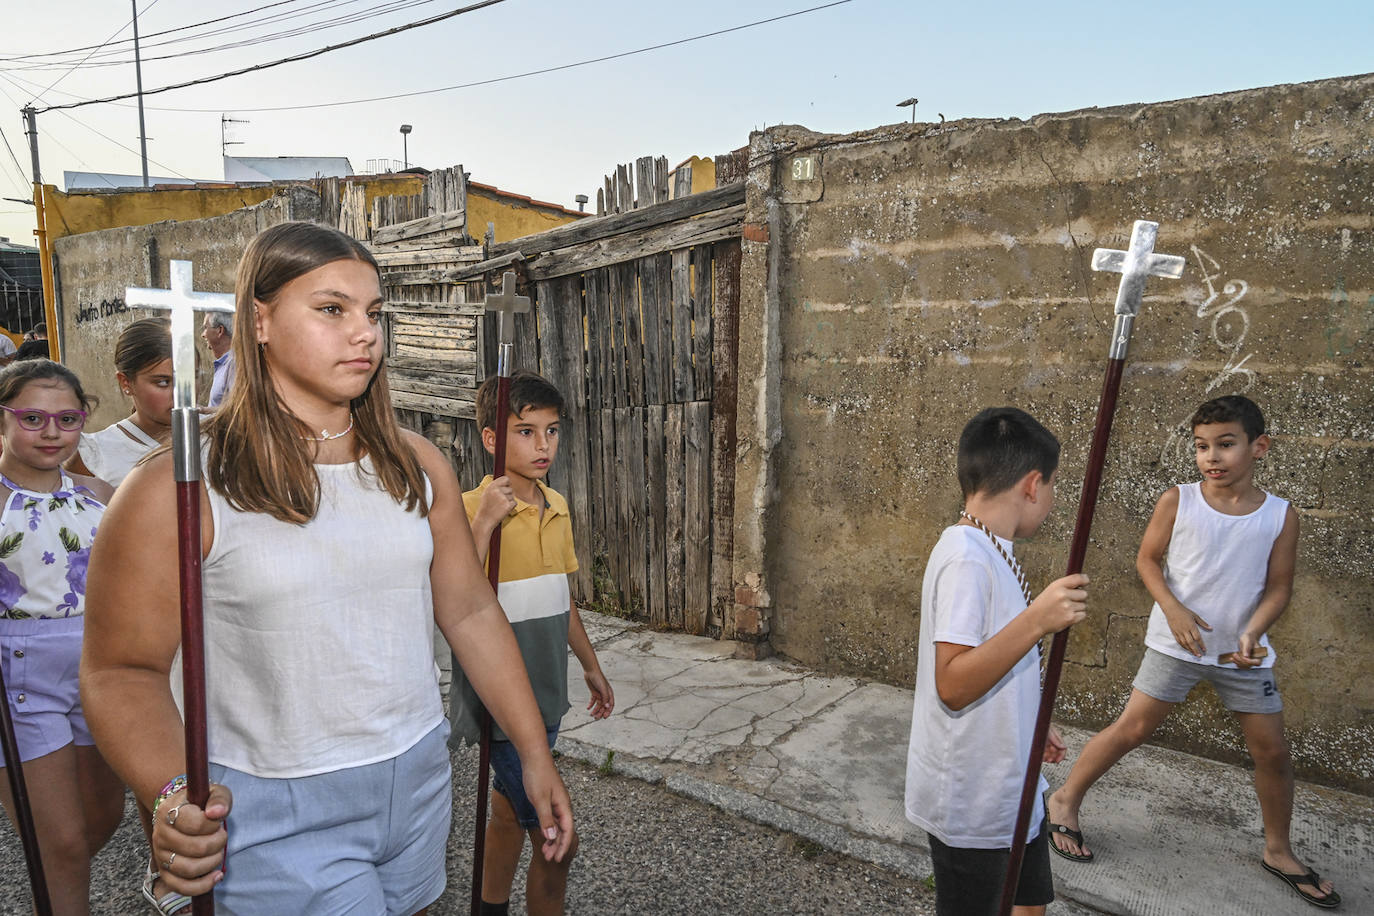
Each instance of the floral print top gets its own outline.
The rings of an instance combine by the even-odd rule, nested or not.
[[[45,619],[77,616],[83,613],[90,550],[105,508],[87,488],[75,485],[69,476],[63,473],[58,489],[52,492],[30,492],[0,474],[0,484],[9,489],[0,518],[0,617],[11,619]]]

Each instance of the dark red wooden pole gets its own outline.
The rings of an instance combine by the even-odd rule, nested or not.
[[[479,711],[480,738],[479,743],[479,768],[476,807],[471,906],[471,916],[478,916],[481,904],[481,890],[484,865],[485,841],[490,775],[491,716],[483,706]],[[507,429],[508,423],[510,380],[509,373],[499,375],[497,384],[495,444],[493,478],[499,478],[505,474]],[[499,594],[499,569],[502,525],[498,524],[491,534],[487,560],[488,578],[494,593]]]
[[[33,818],[24,778],[23,769],[15,735],[12,715],[2,671],[0,671],[0,696],[5,699],[0,705],[0,739],[13,800],[13,815],[20,835],[29,874],[35,912],[40,916],[51,916],[52,910]]]
[[[198,477],[193,480],[176,482],[179,537],[179,569],[181,604],[181,640],[183,679],[183,707],[188,802],[204,809],[209,792],[202,592],[201,486]],[[193,897],[192,916],[214,916],[213,891]]]
[[[1026,845],[1026,837],[1040,774],[1044,747],[1056,698],[1067,642],[1069,627],[1054,635],[1046,667],[1041,699],[1031,745],[1004,886],[1000,912],[1004,916],[1010,913],[1013,905]],[[1086,552],[1122,375],[1124,359],[1111,359],[1108,364],[1098,408],[1065,575],[1081,573]]]

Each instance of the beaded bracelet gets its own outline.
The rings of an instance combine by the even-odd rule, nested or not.
[[[164,786],[156,800],[152,808],[152,814],[155,816],[159,807],[166,799],[187,787],[186,775],[182,774],[175,777]]]

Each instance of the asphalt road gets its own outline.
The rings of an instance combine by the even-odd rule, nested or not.
[[[571,914],[647,914],[719,916],[723,914],[933,914],[933,894],[920,884],[868,864],[840,856],[773,829],[761,826],[624,776],[604,776],[589,766],[564,758],[559,762],[573,799],[582,845],[570,879],[567,911]],[[142,835],[130,806],[120,830],[94,862],[91,916],[140,916],[152,912],[137,891],[144,854]],[[476,753],[470,749],[454,755],[456,809],[449,853],[449,888],[430,912],[436,916],[467,913]],[[29,915],[29,893],[21,846],[13,829],[0,830],[0,915]],[[511,912],[523,913],[523,891],[516,883]]]

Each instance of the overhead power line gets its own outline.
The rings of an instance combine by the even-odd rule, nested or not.
[[[437,0],[390,0],[390,2],[323,20],[292,26],[284,30],[246,37],[218,44],[157,55],[142,54],[143,62],[167,60],[237,49],[301,36],[328,29],[341,27],[414,7],[433,3]],[[317,7],[340,5],[332,2],[315,4],[305,10],[223,28],[191,36],[159,42],[142,42],[143,49],[182,45],[194,41],[246,30],[273,19],[279,20],[301,16]],[[91,52],[97,59],[81,62],[85,68],[124,66],[135,63],[133,57],[113,57],[127,53],[129,49],[107,48],[98,54]],[[55,61],[34,61],[6,68],[11,71],[18,70],[37,72],[58,69],[68,64]],[[344,6],[363,0],[344,0]]]
[[[278,0],[276,2],[245,11],[157,32],[149,33],[146,37],[157,37],[206,25],[213,24],[248,15],[274,7],[299,2],[299,0]],[[0,57],[0,63],[47,57],[59,57],[65,55],[74,55],[84,51],[97,50],[111,43],[108,39],[105,43],[68,49],[62,51],[44,52]],[[131,43],[132,39],[119,39],[113,44]],[[311,6],[329,5],[328,4],[316,3]]]
[[[854,0],[836,0],[828,3],[780,15],[640,48],[524,72],[448,86],[373,97],[307,104],[263,107],[232,106],[233,110],[241,112],[262,112],[307,110],[361,104],[427,95],[488,85],[577,68],[641,54],[698,41],[812,13],[852,2]],[[209,108],[148,107],[152,110],[192,113],[212,113],[226,110],[224,106]],[[87,100],[79,103],[52,107],[69,108],[111,100]]]
[[[443,21],[464,14],[502,3],[506,0],[482,0],[464,7],[432,17],[305,53],[212,76],[143,91],[142,95],[146,96],[213,82],[294,62],[310,59],[334,51]],[[139,92],[131,92],[99,99],[48,106],[39,110],[40,112],[81,107],[88,105],[118,101],[137,96]]]

